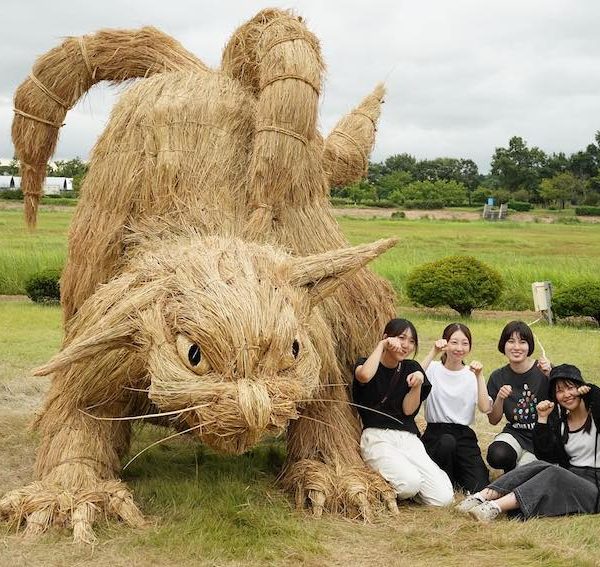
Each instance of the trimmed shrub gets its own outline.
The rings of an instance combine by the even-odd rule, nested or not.
[[[554,295],[552,302],[554,312],[558,317],[579,316],[585,316],[594,318],[600,325],[600,281],[584,281],[564,287]]]
[[[343,197],[335,197],[331,196],[329,200],[330,200],[330,204],[333,206],[345,206],[354,205],[354,203],[351,199]]]
[[[391,214],[390,218],[394,220],[403,219],[407,218],[406,217],[406,213],[403,211],[395,211]]]
[[[25,289],[28,296],[32,301],[39,303],[56,302],[60,301],[60,293],[59,282],[61,271],[56,269],[47,269],[32,275],[25,283]]]
[[[371,199],[364,199],[359,205],[365,207],[388,208],[395,208],[397,205],[391,201],[386,199],[381,199],[377,200]]]
[[[473,309],[480,308],[493,304],[499,298],[503,288],[503,281],[501,275],[495,270],[471,256],[450,256],[415,268],[409,275],[407,281],[407,294],[414,302],[428,307],[449,306],[461,315],[466,317],[470,316]]]
[[[411,210],[430,210],[441,209],[445,207],[443,201],[437,200],[422,201],[418,200],[413,200],[411,201],[407,201],[403,204],[405,208]]]
[[[529,211],[533,208],[532,204],[528,202],[514,201],[509,201],[508,204],[508,208],[518,212],[525,212]]]
[[[600,216],[600,207],[586,206],[580,206],[575,208],[575,214],[579,216]]]
[[[7,200],[23,200],[23,192],[19,189],[2,189],[0,192],[0,199]]]

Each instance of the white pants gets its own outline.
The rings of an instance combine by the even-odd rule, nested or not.
[[[453,500],[453,487],[448,477],[427,454],[424,445],[416,435],[408,432],[389,429],[368,428],[363,431],[361,438],[361,453],[364,460],[370,467],[381,474],[397,492],[398,497],[402,499],[416,497],[426,504],[434,506],[446,506],[451,504]]]

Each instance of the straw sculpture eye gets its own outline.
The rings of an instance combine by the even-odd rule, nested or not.
[[[188,351],[188,360],[192,366],[197,366],[200,362],[202,357],[201,353],[200,348],[197,344],[192,344]]]
[[[298,358],[298,355],[300,350],[300,346],[298,340],[294,340],[292,346],[292,353],[294,357],[294,358]]]
[[[180,357],[189,369],[198,374],[205,372],[209,369],[209,365],[205,358],[202,355],[202,351],[200,345],[192,341],[187,337],[185,335],[179,334],[176,340],[177,350]]]

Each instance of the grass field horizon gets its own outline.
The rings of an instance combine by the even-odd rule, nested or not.
[[[600,224],[575,224],[520,222],[508,221],[498,222],[447,220],[395,220],[339,217],[339,224],[352,245],[389,237],[399,238],[399,242],[394,248],[372,263],[372,268],[391,282],[397,293],[398,306],[411,305],[404,286],[407,275],[418,265],[451,255],[471,255],[497,269],[503,277],[505,288],[501,297],[491,309],[524,310],[532,308],[531,283],[535,281],[551,281],[556,291],[566,285],[585,280],[597,279],[600,272]],[[35,272],[48,268],[62,268],[66,257],[68,224],[72,215],[72,210],[40,210],[37,230],[33,233],[26,230],[20,209],[0,210],[0,294],[24,294],[24,280]]]

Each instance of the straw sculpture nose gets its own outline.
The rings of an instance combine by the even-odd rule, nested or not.
[[[238,398],[240,410],[243,417],[251,430],[259,430],[264,429],[268,425],[272,410],[271,401],[265,385],[261,383],[254,382],[246,379],[238,380]]]

